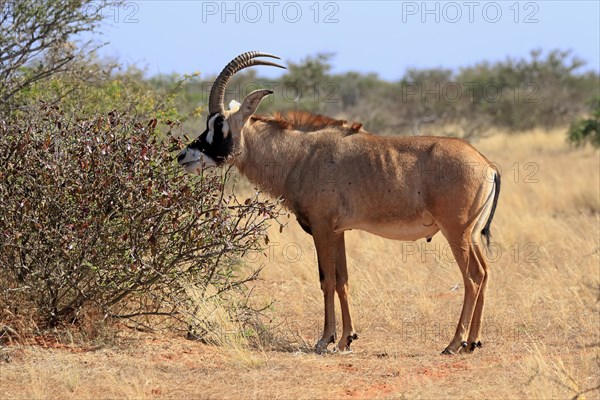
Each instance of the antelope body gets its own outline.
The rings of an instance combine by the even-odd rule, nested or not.
[[[207,130],[180,153],[178,161],[189,172],[200,172],[205,165],[234,164],[249,180],[274,196],[283,198],[285,204],[296,216],[303,229],[313,237],[317,253],[321,286],[324,294],[325,320],[323,333],[316,346],[316,352],[326,351],[328,345],[336,340],[334,293],[338,293],[342,314],[342,335],[338,345],[339,350],[348,350],[352,341],[357,339],[351,316],[344,238],[345,230],[360,229],[387,238],[401,240],[429,239],[439,231],[446,237],[462,274],[465,290],[463,307],[455,335],[443,353],[451,354],[480,347],[481,322],[489,273],[482,250],[482,237],[489,239],[489,229],[499,196],[500,176],[495,167],[471,145],[460,139],[436,137],[381,137],[366,132],[359,123],[351,124],[326,117],[302,112],[293,112],[266,117],[253,115],[262,98],[273,92],[258,90],[249,94],[237,110],[225,111],[222,104],[227,80],[238,70],[254,65],[282,66],[255,58],[259,56],[276,57],[265,53],[247,52],[232,60],[217,79],[211,92]]]

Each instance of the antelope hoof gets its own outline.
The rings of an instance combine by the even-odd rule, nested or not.
[[[469,351],[472,352],[476,349],[478,348],[482,348],[482,344],[481,341],[476,341],[478,342],[473,341],[470,346],[470,347]]]
[[[346,340],[347,341],[346,345],[348,346],[346,347],[351,347],[350,346],[353,341],[358,339],[358,337],[357,333],[352,333],[354,334],[349,335]]]
[[[452,355],[456,354],[456,351],[453,350],[449,347],[447,347],[447,348],[443,350],[441,354],[444,355]]]
[[[351,333],[353,334],[348,335],[345,340],[343,339],[339,341],[338,347],[340,351],[344,351],[349,352],[351,351],[350,346],[353,341],[358,339],[358,335],[355,333]]]
[[[457,354],[466,350],[468,346],[467,342],[464,341],[460,343],[460,347],[453,346],[451,343],[441,354],[446,355],[452,355]]]
[[[327,348],[329,344],[334,342],[335,340],[334,336],[333,336],[328,339],[320,339],[317,343],[315,348],[315,352],[318,354],[323,354],[328,352]]]

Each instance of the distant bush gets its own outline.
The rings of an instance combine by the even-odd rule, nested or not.
[[[600,147],[600,130],[599,126],[600,122],[600,97],[596,97],[590,102],[591,118],[582,118],[571,124],[568,134],[568,141],[575,146],[584,146],[588,143],[597,148]]]
[[[206,173],[198,177],[183,174],[168,149],[179,144],[173,139],[163,139],[155,133],[156,120],[144,121],[113,112],[86,118],[74,118],[56,108],[42,105],[36,111],[21,119],[0,119],[0,305],[0,319],[6,324],[17,318],[31,318],[39,326],[50,327],[78,320],[81,310],[88,306],[99,308],[107,316],[132,318],[138,321],[149,315],[166,315],[201,331],[203,320],[197,318],[197,302],[209,297],[223,299],[231,293],[243,291],[245,282],[256,277],[255,272],[240,268],[240,258],[248,252],[260,250],[265,241],[267,222],[277,216],[278,204],[253,197],[241,203],[224,191],[228,173]],[[233,307],[235,302],[225,303],[225,307]]]
[[[585,62],[575,56],[569,51],[554,50],[543,53],[537,50],[531,52],[529,58],[508,58],[493,64],[485,62],[479,63],[474,66],[462,69],[455,79],[461,82],[470,82],[474,84],[473,99],[466,106],[476,106],[470,111],[484,116],[488,126],[507,128],[517,132],[538,127],[547,129],[568,124],[575,116],[580,115],[585,111],[585,101],[599,89],[598,74],[582,72]]]

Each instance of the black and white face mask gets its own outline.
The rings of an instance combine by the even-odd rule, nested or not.
[[[233,142],[228,123],[224,116],[218,113],[214,113],[208,116],[206,130],[196,139],[179,153],[178,158],[178,163],[189,173],[200,173],[202,166],[219,166],[225,163],[227,159],[233,151]]]

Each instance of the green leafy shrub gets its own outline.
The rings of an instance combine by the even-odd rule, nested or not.
[[[60,105],[61,110],[68,114],[75,115],[79,118],[86,118],[102,113],[107,113],[115,109],[124,114],[132,115],[139,119],[146,118],[156,118],[159,123],[158,127],[164,127],[164,124],[178,124],[192,118],[190,125],[196,127],[199,121],[193,117],[198,116],[202,108],[198,102],[192,106],[186,97],[186,86],[197,81],[198,73],[183,76],[173,75],[169,80],[165,79],[158,84],[144,78],[143,71],[133,67],[122,70],[118,65],[109,64],[90,58],[80,63],[72,63],[70,71],[57,73],[52,76],[23,88],[15,97],[14,102],[20,105],[9,114],[14,118],[23,118],[41,102],[53,105]]]
[[[583,118],[578,120],[571,125],[569,130],[567,139],[572,144],[579,147],[584,146],[588,143],[597,148],[600,147],[600,131],[599,127],[600,115],[600,96],[590,100],[591,118]]]
[[[65,72],[82,72],[80,61],[96,47],[89,43],[83,43],[76,39],[84,34],[97,32],[101,21],[108,10],[119,5],[120,1],[68,0],[46,0],[42,1],[30,0],[0,1],[0,41],[2,48],[0,59],[0,112],[7,112],[20,106],[19,95],[34,84],[57,74]]]
[[[15,318],[30,317],[41,327],[50,327],[77,320],[85,306],[95,307],[108,316],[133,318],[140,322],[149,315],[169,316],[188,326],[203,326],[202,318],[197,318],[198,302],[210,297],[220,299],[244,291],[244,283],[256,277],[256,271],[240,267],[240,258],[247,252],[260,250],[265,241],[267,223],[278,215],[279,204],[253,197],[240,203],[233,194],[226,195],[227,172],[206,172],[199,177],[183,174],[169,151],[169,146],[179,147],[175,139],[162,139],[155,132],[156,120],[142,122],[114,112],[84,119],[76,119],[53,107],[43,106],[23,120],[0,120],[0,270],[0,316],[5,325]],[[222,302],[226,306],[235,306],[234,302]]]

